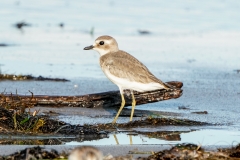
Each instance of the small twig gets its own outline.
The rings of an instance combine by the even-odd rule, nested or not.
[[[58,133],[60,130],[68,126],[71,126],[69,125],[64,125],[62,126],[55,131],[54,130],[54,134]]]
[[[6,87],[3,92],[0,94],[4,94],[6,90]]]
[[[16,111],[14,110],[13,116],[14,126],[15,131],[17,128],[17,124],[16,115]]]
[[[33,128],[35,127],[38,122],[38,121],[39,120],[37,116],[36,118],[37,120],[35,121],[33,125],[29,127],[26,131],[28,131]]]
[[[18,100],[22,101],[21,97],[18,95],[17,90],[16,91],[16,96],[20,99]],[[11,92],[11,94],[12,94],[12,93]]]
[[[28,90],[31,94],[32,96],[30,100],[29,101],[30,103],[33,98],[34,98],[33,93],[34,92],[32,92],[29,90]]]
[[[154,154],[154,152],[152,151],[129,151],[128,155],[129,154]]]

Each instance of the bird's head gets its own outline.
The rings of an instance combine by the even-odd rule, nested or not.
[[[95,41],[93,45],[85,47],[84,50],[90,50],[92,49],[97,51],[100,55],[101,56],[106,54],[109,53],[117,52],[119,49],[118,50],[118,45],[116,41],[113,37],[109,36],[102,36],[98,37]]]

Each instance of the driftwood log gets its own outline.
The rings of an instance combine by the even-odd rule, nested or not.
[[[45,106],[64,106],[83,107],[87,108],[102,107],[115,107],[115,106],[119,107],[121,103],[121,99],[120,92],[118,91],[109,91],[111,92],[107,92],[77,96],[58,96],[36,95],[21,95],[7,94],[1,96],[0,98],[1,102],[6,101],[4,102],[12,101],[17,102],[15,101],[20,101],[23,103],[30,103],[36,106],[36,105]],[[134,94],[136,101],[136,105],[144,104],[149,103],[171,99],[175,99],[180,97],[182,95],[182,91],[181,87],[184,86],[182,82],[173,81],[171,82],[166,82],[166,83],[176,87],[173,89],[168,91],[164,90],[158,90],[147,92],[134,92]],[[124,92],[124,96],[126,101],[126,105],[124,106],[131,106],[132,100],[131,95],[129,90],[125,90]]]

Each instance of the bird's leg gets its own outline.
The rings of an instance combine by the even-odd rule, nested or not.
[[[121,112],[125,104],[125,101],[123,93],[120,91],[121,95],[122,103],[121,101],[121,106],[117,114],[112,123],[112,124],[116,123],[117,120],[119,115]]]
[[[117,134],[112,135],[114,136],[115,141],[118,146],[119,144],[118,139],[116,135]]]
[[[135,98],[132,90],[131,89],[132,101],[132,109],[131,114],[130,121],[132,121],[134,111],[136,104]]]
[[[129,135],[130,141],[130,145],[134,144],[133,143],[132,139],[132,135]]]

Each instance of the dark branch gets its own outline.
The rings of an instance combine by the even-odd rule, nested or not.
[[[101,107],[112,107],[116,106],[119,107],[121,103],[121,99],[120,92],[118,91],[109,91],[111,92],[106,92],[86,95],[78,96],[62,96],[28,95],[17,95],[11,94],[2,96],[2,99],[0,96],[0,101],[2,101],[4,96],[4,100],[15,101],[30,102],[34,104],[35,105],[41,105],[41,106],[45,105],[50,106],[48,105],[67,106],[84,107],[88,108]],[[146,92],[134,92],[134,95],[137,103],[135,104],[137,105],[156,102],[170,99],[174,99],[178,98],[182,95],[182,91],[181,87],[183,86],[182,82],[181,82],[171,81],[173,82],[168,82],[166,83],[176,87],[175,89],[169,91],[163,90],[158,90]],[[130,91],[125,89],[124,94],[126,102],[126,106],[127,106],[131,105],[132,101],[130,93]]]

